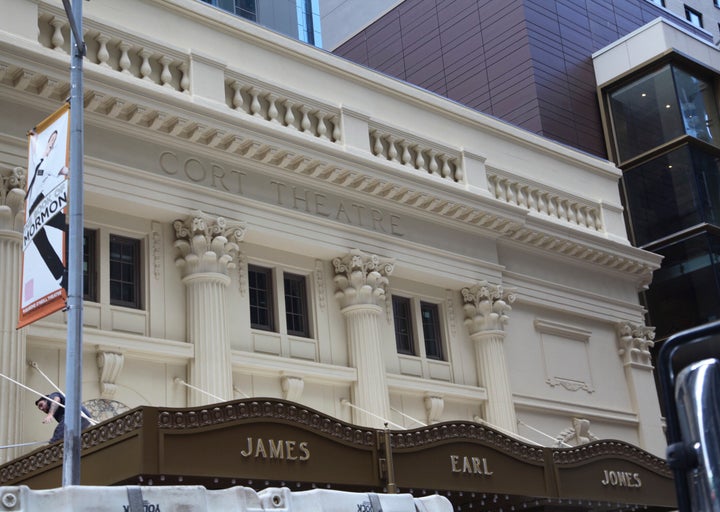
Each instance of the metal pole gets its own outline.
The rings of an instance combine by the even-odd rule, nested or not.
[[[68,293],[67,301],[68,321],[66,359],[65,418],[62,483],[63,487],[80,484],[81,422],[81,383],[82,367],[83,285],[82,260],[83,254],[83,207],[84,203],[83,184],[83,110],[84,106],[83,91],[83,71],[82,67],[85,48],[82,38],[82,0],[72,0],[72,10],[66,0],[62,0],[72,28],[71,33],[70,153],[69,196]]]

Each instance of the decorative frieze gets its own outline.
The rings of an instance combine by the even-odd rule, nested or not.
[[[650,349],[654,346],[655,328],[642,325],[638,325],[627,322],[617,324],[618,342],[618,353],[623,360],[624,365],[644,366],[651,370],[651,356]]]
[[[516,297],[512,291],[504,289],[501,285],[492,285],[485,280],[471,287],[465,287],[461,291],[464,304],[463,309],[465,316],[465,323],[471,335],[482,331],[501,330],[509,319],[508,313],[512,310],[510,305],[515,301]]]
[[[186,220],[176,220],[173,224],[177,238],[173,246],[179,251],[179,256],[176,260],[176,265],[183,268],[186,276],[191,274],[212,272],[227,275],[229,269],[235,268],[235,262],[239,249],[239,243],[243,240],[246,227],[244,223],[228,221],[222,217],[214,217],[195,210]]]
[[[343,308],[355,305],[367,305],[372,304],[381,306],[384,302],[389,282],[388,277],[393,272],[394,264],[391,260],[384,260],[376,255],[368,255],[356,249],[345,256],[333,259],[333,263],[335,275],[334,280],[336,287],[335,297],[340,301]]]

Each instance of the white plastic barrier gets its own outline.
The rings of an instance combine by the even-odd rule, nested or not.
[[[450,501],[439,495],[416,498],[409,494],[391,494],[357,493],[319,489],[308,491],[291,492],[288,488],[270,488],[257,492],[250,488],[236,487],[219,490],[208,490],[201,486],[121,486],[117,487],[75,486],[46,490],[32,490],[26,486],[0,487],[0,512],[193,512],[235,511],[240,512],[454,512]]]
[[[439,495],[432,495],[420,498],[415,498],[410,494],[387,494],[361,493],[316,489],[308,491],[291,492],[288,488],[268,488],[258,492],[264,512],[437,512],[453,512],[453,507],[448,499]]]

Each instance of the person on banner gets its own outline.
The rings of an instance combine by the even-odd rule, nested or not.
[[[58,131],[54,130],[48,139],[46,146],[38,153],[37,140],[38,136],[35,130],[30,130],[30,154],[34,157],[29,167],[34,169],[27,191],[27,202],[29,206],[26,218],[30,219],[35,210],[45,197],[45,193],[53,189],[65,181],[68,171],[64,161],[57,162],[56,152],[53,152],[58,136]],[[66,227],[66,215],[61,211],[47,221],[44,226],[37,231],[33,239],[35,246],[50,272],[61,287],[67,289],[67,275],[62,255],[57,252],[48,238],[46,228],[50,227],[65,231]]]
[[[58,423],[49,442],[52,443],[64,439],[65,396],[59,392],[54,392],[38,398],[35,403],[39,410],[46,414],[43,423],[50,423],[53,419]],[[81,430],[84,430],[90,426],[90,413],[83,405],[81,408],[82,413],[81,420]]]

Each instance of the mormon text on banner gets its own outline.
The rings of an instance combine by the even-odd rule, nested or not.
[[[25,218],[23,237],[23,265],[20,310],[18,328],[26,325],[63,308],[67,297],[66,250],[67,226],[65,213],[68,199],[69,131],[69,106],[67,104],[42,122],[28,134],[29,147]]]

